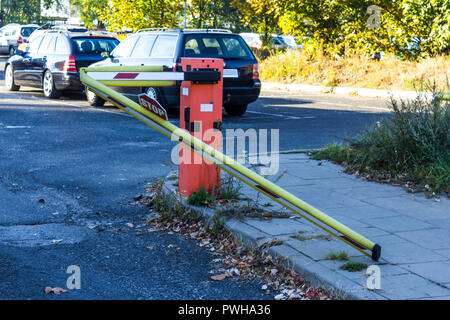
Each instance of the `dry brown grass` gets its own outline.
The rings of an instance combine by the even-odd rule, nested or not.
[[[450,56],[441,56],[415,61],[405,61],[388,55],[383,61],[375,61],[363,55],[357,55],[336,59],[318,54],[314,51],[307,48],[302,50],[290,50],[280,54],[272,56],[260,63],[261,80],[266,81],[288,83],[298,83],[315,85],[353,87],[396,90],[414,90],[415,85],[417,89],[422,90],[421,85],[424,81],[435,81],[438,90],[447,90],[447,77],[450,77]]]

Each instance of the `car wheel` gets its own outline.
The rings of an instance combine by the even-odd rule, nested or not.
[[[20,86],[15,85],[14,82],[14,76],[13,69],[11,65],[9,65],[6,67],[5,74],[5,84],[6,88],[10,91],[18,91],[20,88]]]
[[[93,92],[86,88],[86,94],[87,100],[91,106],[98,107],[100,107],[104,105],[106,101],[98,96]]]
[[[9,55],[10,57],[14,55],[15,53],[15,49],[12,47],[10,47],[9,50]]]
[[[150,87],[146,89],[146,94],[153,99],[159,102],[161,102],[158,100],[159,96],[158,98],[158,93],[156,89],[152,87]]]
[[[44,96],[48,98],[58,98],[61,94],[61,92],[55,88],[54,80],[53,76],[49,70],[46,70],[44,74],[43,83],[42,88],[43,86]]]
[[[228,115],[233,116],[241,116],[245,113],[247,108],[247,104],[243,104],[241,105],[225,105],[225,109]]]

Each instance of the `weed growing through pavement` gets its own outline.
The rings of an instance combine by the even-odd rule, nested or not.
[[[330,252],[326,257],[327,260],[338,260],[340,261],[345,260],[349,260],[349,256],[348,255],[345,251],[342,251],[337,253],[333,252]]]
[[[340,267],[340,269],[345,270],[350,272],[354,272],[361,271],[365,269],[367,269],[368,265],[363,263],[357,262],[352,262],[350,261]]]

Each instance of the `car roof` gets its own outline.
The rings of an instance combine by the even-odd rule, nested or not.
[[[188,34],[233,34],[230,30],[224,29],[211,28],[210,30],[209,28],[203,29],[190,29],[170,28],[145,28],[137,31],[136,33],[148,33],[169,34],[181,34],[179,33]]]
[[[90,31],[86,32],[70,32],[65,30],[49,29],[46,30],[42,29],[38,29],[40,30],[35,30],[47,34],[45,33],[49,33],[62,34],[68,36],[69,38],[84,37],[82,38],[88,37],[105,38],[118,39],[111,34],[107,34],[103,32]]]

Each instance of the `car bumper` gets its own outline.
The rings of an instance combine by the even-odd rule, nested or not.
[[[251,87],[224,87],[223,92],[223,104],[238,105],[247,104],[251,103],[255,101],[259,98],[261,87],[260,81],[255,81],[255,85]],[[159,97],[161,104],[167,108],[179,108],[180,96],[180,86],[174,87],[167,87],[159,88]]]
[[[60,90],[81,91],[84,89],[84,86],[81,84],[79,74],[77,73],[54,73],[53,76],[55,84],[56,89]]]

